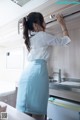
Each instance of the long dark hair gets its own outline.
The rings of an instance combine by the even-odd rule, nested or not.
[[[29,31],[34,31],[33,24],[34,23],[38,24],[39,25],[43,28],[44,28],[43,25],[44,19],[42,14],[38,12],[31,12],[27,17],[26,19],[24,16],[23,21],[23,38],[25,39],[25,43],[28,50],[30,53],[30,42],[29,35]]]

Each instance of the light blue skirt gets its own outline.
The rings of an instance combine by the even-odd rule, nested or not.
[[[40,59],[33,61],[29,62],[28,66],[27,66],[22,75],[19,83],[17,98],[17,102],[16,107],[19,111],[32,114],[46,115],[47,113],[47,105],[48,101],[49,89],[49,82],[48,77],[47,64],[45,60],[38,60]]]

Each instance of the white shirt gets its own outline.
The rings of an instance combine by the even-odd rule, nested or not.
[[[30,39],[31,47],[31,49],[28,55],[28,60],[31,61],[37,59],[43,59],[47,61],[49,57],[49,46],[57,46],[55,45],[60,46],[66,45],[71,41],[70,38],[67,36],[65,36],[61,38],[55,36],[42,31],[39,32],[34,36]]]

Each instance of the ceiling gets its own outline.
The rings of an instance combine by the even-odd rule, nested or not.
[[[19,35],[18,34],[18,20],[27,14],[31,11],[37,11],[39,6],[41,5],[45,5],[43,4],[50,1],[48,0],[31,0],[28,2],[28,0],[27,1],[27,2],[24,6],[23,4],[25,3],[25,0],[19,0],[19,1],[22,5],[22,7],[14,3],[13,1],[9,0],[0,0],[0,48],[3,47],[10,46],[12,45],[13,47],[13,43],[14,41],[14,46],[18,44],[19,46],[19,43],[22,44],[22,42]],[[51,3],[55,1],[56,0],[51,0],[53,1],[49,3]],[[42,7],[44,8],[47,6]],[[39,11],[41,9],[40,7]],[[48,6],[48,3],[47,4]]]
[[[55,1],[62,1],[60,0],[0,0],[0,27],[10,22],[11,21],[15,20],[15,19],[20,17],[32,10],[36,8],[37,7],[36,11],[38,8],[38,6],[43,5],[41,4],[45,3],[43,7],[41,8],[45,7],[44,8],[47,6],[49,6],[50,3],[51,7]],[[18,1],[18,3],[19,5],[16,4],[12,1]],[[46,14],[46,11],[44,11],[42,12]],[[66,0],[68,1],[70,0],[68,0]],[[61,6],[60,4],[59,6]],[[49,9],[51,8],[47,8]],[[46,10],[48,11],[50,10]],[[72,1],[74,0],[71,0]],[[75,0],[76,1],[78,0]],[[47,4],[46,3],[47,1]]]
[[[20,0],[21,5],[22,4],[23,6],[22,5],[22,7],[16,4],[10,0],[0,0],[0,27],[6,24],[7,24],[12,21],[22,16],[27,13],[31,10],[39,6],[45,2],[50,1],[48,0],[27,0],[28,1],[27,2],[24,6],[23,4],[23,2],[22,3],[21,2],[22,1],[25,3],[26,0],[24,0]],[[51,0],[54,1],[56,0]]]

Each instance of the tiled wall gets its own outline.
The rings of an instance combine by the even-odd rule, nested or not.
[[[57,47],[57,46],[52,48],[52,55],[48,63],[49,76],[50,75],[51,75],[53,71],[58,71],[60,68],[62,71],[62,76],[65,77],[76,78],[80,78],[80,29],[72,29],[74,30],[70,30],[69,33],[70,34],[71,42],[68,46],[62,47]]]

